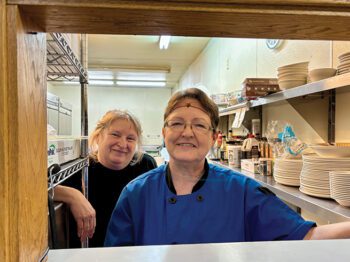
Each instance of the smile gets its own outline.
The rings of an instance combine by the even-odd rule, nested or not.
[[[116,149],[112,149],[112,151],[122,154],[126,154],[129,153],[121,150]]]
[[[176,145],[180,146],[185,147],[197,147],[193,144],[189,143],[179,143]]]

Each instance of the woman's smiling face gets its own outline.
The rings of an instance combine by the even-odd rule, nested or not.
[[[171,112],[166,120],[165,126],[162,131],[166,146],[170,156],[170,159],[174,161],[180,161],[188,163],[192,162],[195,163],[203,162],[208,152],[215,142],[215,137],[211,127],[211,123],[209,115],[204,110],[197,100],[186,98],[177,105],[175,110]],[[185,128],[182,127],[185,123]],[[190,106],[186,105],[190,104]]]
[[[135,153],[137,145],[138,137],[135,127],[132,122],[125,119],[117,119],[111,123],[111,125],[107,128],[99,135],[97,145],[98,143],[98,161],[103,165],[110,169],[119,170],[125,168],[129,164],[133,157]]]

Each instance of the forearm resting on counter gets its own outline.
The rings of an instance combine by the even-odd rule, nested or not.
[[[315,227],[311,229],[310,230],[304,238],[304,240],[311,240],[332,239],[350,239],[350,222],[341,222],[343,223],[338,223],[326,225]]]
[[[54,200],[56,201],[60,201],[65,203],[69,206],[73,216],[77,223],[78,235],[83,241],[87,237],[92,237],[96,226],[96,214],[94,209],[88,200],[84,196],[80,191],[73,188],[59,185],[55,187]]]

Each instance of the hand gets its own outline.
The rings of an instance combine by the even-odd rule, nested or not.
[[[92,238],[93,235],[95,230],[96,224],[96,214],[94,209],[89,202],[80,191],[76,191],[76,193],[74,197],[70,202],[69,204],[71,212],[72,212],[73,216],[77,223],[77,233],[80,238],[81,241],[84,241],[87,237]]]

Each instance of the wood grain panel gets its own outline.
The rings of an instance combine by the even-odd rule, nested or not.
[[[350,11],[342,14],[313,12],[308,13],[285,11],[285,13],[270,11],[255,10],[255,12],[245,10],[231,10],[231,12],[182,11],[166,10],[140,10],[105,8],[83,8],[47,6],[23,6],[24,13],[43,26],[43,30],[51,32],[73,32],[117,34],[143,34],[148,35],[167,34],[185,36],[237,37],[250,38],[270,38],[297,39],[350,40]]]
[[[124,5],[135,7],[139,5],[147,6],[156,5],[161,6],[159,5],[167,6],[175,3],[181,5],[198,4],[202,5],[206,4],[225,5],[255,5],[253,6],[262,5],[281,6],[281,5],[304,6],[321,6],[325,7],[336,6],[336,7],[343,6],[349,6],[350,4],[348,0],[287,0],[283,1],[277,0],[212,0],[166,0],[162,1],[136,0],[130,1],[122,0],[118,1],[112,0],[105,0],[101,1],[89,0],[72,1],[62,0],[10,0],[6,1],[11,4],[26,5],[52,5],[79,6],[84,7],[82,6],[117,7]]]
[[[8,208],[9,210],[8,179],[9,170],[8,167],[8,156],[7,152],[8,144],[8,121],[7,114],[8,108],[7,99],[7,67],[6,60],[7,62],[6,43],[6,9],[5,0],[0,0],[0,124],[0,173],[0,236],[0,261],[6,261],[6,259],[9,255],[9,225]]]
[[[48,224],[47,219],[47,180],[46,169],[47,165],[46,142],[46,83],[45,79],[46,61],[46,35],[42,33],[38,34],[27,33],[26,26],[31,23],[28,19],[22,16],[16,6],[8,6],[7,11],[7,77],[8,81],[5,87],[7,93],[5,98],[7,106],[6,116],[8,120],[7,125],[8,146],[4,153],[8,160],[6,164],[8,168],[5,175],[8,181],[8,188],[7,195],[9,202],[6,216],[10,222],[7,236],[10,247],[8,257],[3,261],[38,261],[48,246],[47,235]]]

